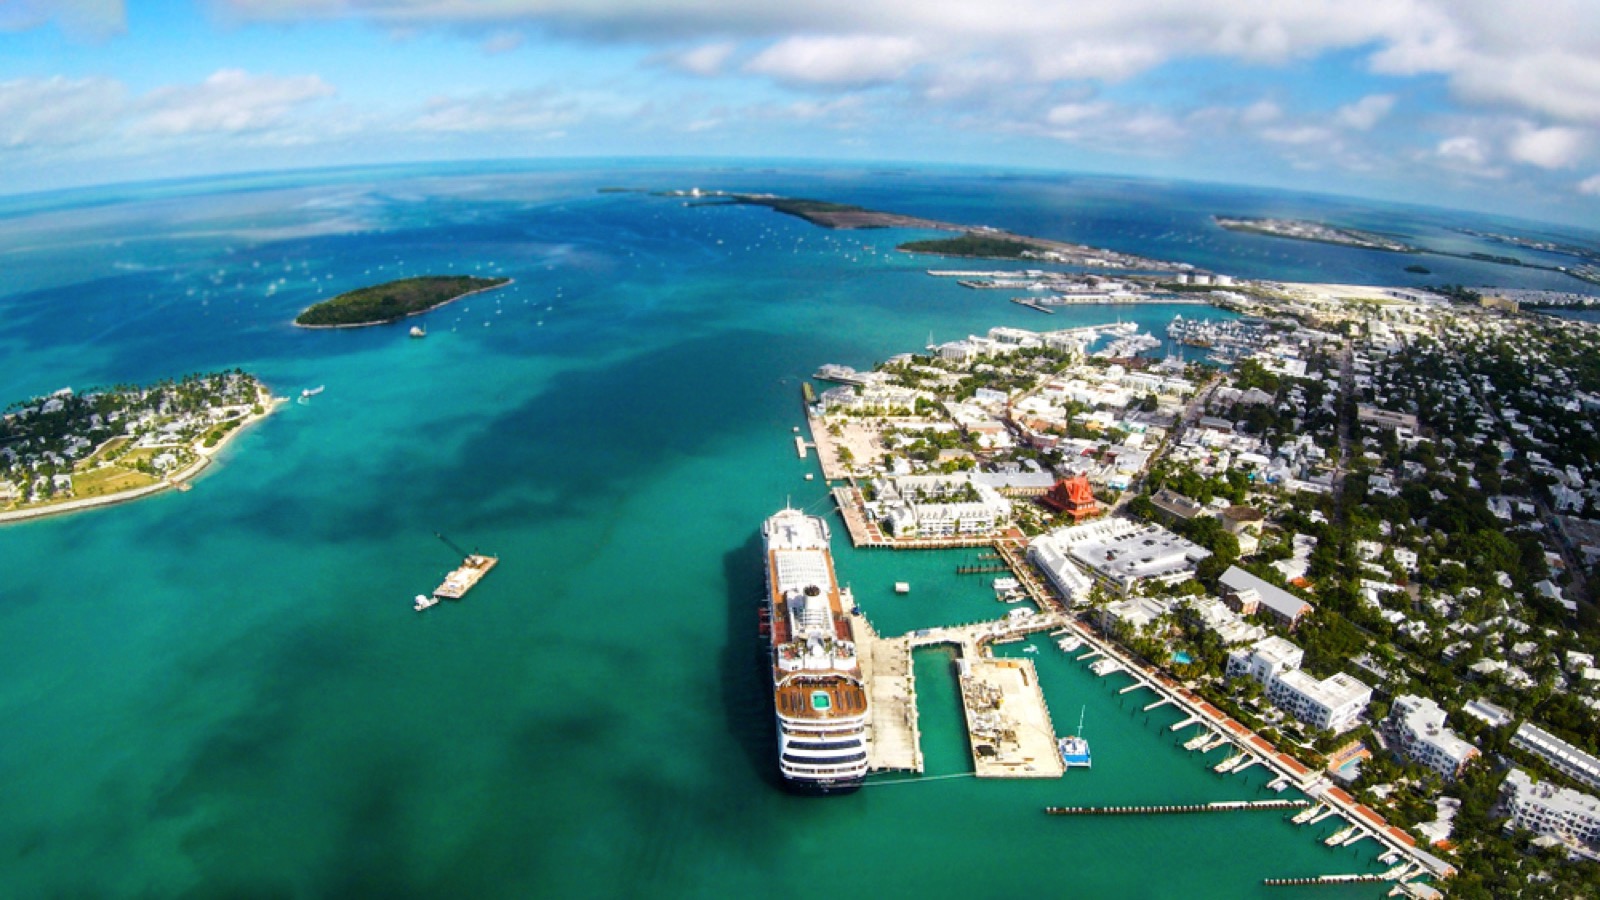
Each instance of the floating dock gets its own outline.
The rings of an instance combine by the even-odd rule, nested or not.
[[[498,562],[498,557],[473,554],[465,558],[461,566],[447,574],[444,581],[433,592],[432,596],[437,599],[459,600],[479,582]]]

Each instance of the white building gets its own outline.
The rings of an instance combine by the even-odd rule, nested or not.
[[[1027,552],[1028,559],[1045,577],[1061,597],[1069,604],[1087,602],[1093,583],[1093,579],[1073,562],[1066,547],[1049,539],[1048,535],[1030,542]]]
[[[1395,699],[1384,728],[1393,738],[1396,746],[1405,756],[1438,772],[1449,781],[1455,779],[1468,761],[1480,755],[1477,749],[1447,728],[1445,711],[1431,699],[1402,694]]]
[[[1600,787],[1600,761],[1571,744],[1525,721],[1512,736],[1511,745],[1535,755],[1560,772],[1590,787]]]
[[[1187,603],[1189,614],[1205,628],[1215,633],[1225,646],[1229,646],[1258,641],[1266,637],[1267,633],[1263,627],[1247,621],[1216,597],[1198,597],[1190,599]]]
[[[1175,584],[1193,575],[1197,563],[1211,555],[1209,551],[1159,526],[1142,524],[1125,519],[1109,518],[1056,530],[1033,542],[1051,544],[1078,564],[1122,592],[1126,592],[1135,584],[1146,579]]]
[[[1501,785],[1511,817],[1510,824],[1518,828],[1576,843],[1594,845],[1600,842],[1600,800],[1591,795],[1535,781],[1521,769],[1513,768]]]
[[[1010,520],[1012,504],[990,485],[973,481],[969,473],[959,476],[908,476],[880,479],[874,482],[879,517],[887,529],[897,536],[930,538],[993,533]]]
[[[1264,685],[1269,702],[1310,726],[1337,732],[1353,727],[1371,699],[1372,689],[1349,674],[1341,672],[1319,681],[1299,668],[1303,659],[1303,650],[1281,637],[1270,636],[1250,646],[1230,652],[1226,672],[1229,678],[1245,674]]]

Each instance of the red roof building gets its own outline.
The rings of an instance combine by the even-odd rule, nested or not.
[[[1102,511],[1085,475],[1081,474],[1069,479],[1061,479],[1041,498],[1041,502],[1048,508],[1071,517],[1076,522],[1097,515]]]

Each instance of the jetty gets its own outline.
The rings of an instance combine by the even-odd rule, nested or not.
[[[1044,811],[1050,815],[1128,815],[1151,814],[1203,813],[1260,810],[1282,810],[1307,806],[1311,802],[1303,799],[1270,799],[1264,800],[1222,801],[1198,804],[1146,805],[1134,806],[1047,806]]]

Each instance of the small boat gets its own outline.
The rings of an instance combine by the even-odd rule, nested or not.
[[[440,601],[440,597],[418,594],[414,600],[414,609],[419,612],[438,604]]]
[[[908,594],[910,591],[910,586],[908,582],[901,581],[894,584],[894,591],[898,594]]]
[[[1089,768],[1093,766],[1089,744],[1083,736],[1083,724],[1086,707],[1080,707],[1080,720],[1076,734],[1058,740],[1058,749],[1065,767],[1069,768],[1078,767]]]
[[[409,336],[412,338],[424,338],[427,334],[425,327],[420,325],[413,325],[409,331]]]
[[[1079,649],[1083,646],[1083,640],[1076,635],[1068,634],[1058,639],[1057,644],[1062,651],[1070,653]]]
[[[325,385],[319,385],[317,388],[303,389],[301,393],[301,398],[304,399],[316,396],[325,390]]]

